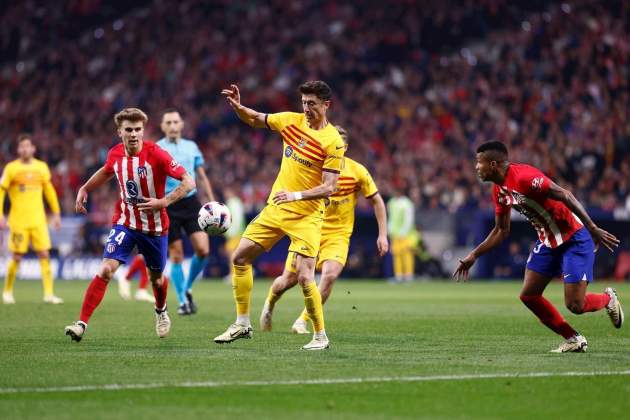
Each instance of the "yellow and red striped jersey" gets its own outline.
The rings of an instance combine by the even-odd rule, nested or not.
[[[335,126],[330,123],[321,130],[314,130],[309,127],[303,113],[284,112],[266,115],[266,123],[269,128],[279,132],[283,139],[283,157],[279,173],[274,183],[267,204],[273,205],[272,198],[275,193],[282,190],[292,192],[308,190],[322,184],[322,171],[341,172],[344,164],[345,145]],[[280,206],[285,209],[300,214],[324,217],[324,199],[316,200],[304,200],[286,203]]]

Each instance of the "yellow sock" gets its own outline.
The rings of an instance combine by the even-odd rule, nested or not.
[[[276,302],[281,298],[281,295],[276,295],[273,291],[272,287],[270,287],[266,301],[267,307],[268,305],[269,310],[273,310],[274,307]]]
[[[14,259],[11,259],[8,264],[7,268],[7,272],[4,284],[4,292],[11,293],[13,292],[13,288],[17,273],[19,265]]]
[[[310,318],[306,309],[305,308],[302,312],[302,314],[300,316],[301,319],[307,322],[311,319]]]
[[[53,296],[53,279],[50,267],[50,262],[49,258],[40,258],[40,263],[42,282],[44,292],[44,296]]]
[[[324,320],[323,309],[320,292],[315,282],[313,281],[301,287],[304,297],[306,311],[311,320],[312,320],[314,332],[319,332],[324,330]]]
[[[232,284],[233,290],[233,295],[236,303],[237,315],[249,315],[250,300],[251,296],[251,291],[253,287],[253,271],[251,265],[240,266],[234,265],[233,268]]]
[[[415,263],[414,258],[414,254],[412,249],[406,249],[403,253],[402,258],[404,262],[403,261],[404,271],[404,275],[409,277],[413,276],[414,272],[414,268]]]

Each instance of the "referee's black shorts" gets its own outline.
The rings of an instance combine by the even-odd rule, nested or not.
[[[191,196],[184,198],[172,204],[167,208],[167,212],[170,222],[168,234],[168,243],[171,243],[182,238],[182,229],[188,237],[191,233],[203,231],[198,224],[198,213],[201,207],[201,204],[196,194]]]

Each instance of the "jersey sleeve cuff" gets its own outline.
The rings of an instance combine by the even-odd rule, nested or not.
[[[268,114],[265,114],[264,121],[267,128],[271,130],[272,129],[269,124],[268,121]]]
[[[333,169],[327,168],[322,168],[322,171],[327,172],[335,173],[339,174],[340,172],[340,170]]]
[[[377,191],[367,196],[365,196],[366,199],[370,199],[379,193],[378,189]]]

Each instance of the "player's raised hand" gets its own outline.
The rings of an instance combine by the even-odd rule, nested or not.
[[[469,271],[472,266],[476,260],[472,255],[468,255],[467,257],[459,261],[459,264],[456,270],[453,274],[453,277],[459,282],[460,280],[467,281],[469,278]]]
[[[87,210],[85,206],[87,202],[88,195],[86,191],[82,188],[80,188],[77,194],[77,196],[75,204],[75,211],[76,213],[87,214]]]
[[[240,92],[238,87],[236,84],[232,84],[231,83],[230,88],[222,89],[221,94],[225,96],[229,104],[233,107],[238,107],[240,104]]]
[[[610,233],[596,226],[590,230],[591,235],[596,246],[596,250],[601,245],[605,246],[609,251],[614,252],[614,249],[618,247],[620,243],[620,240]]]
[[[378,255],[381,257],[385,255],[389,250],[389,244],[387,236],[379,236],[377,239],[377,247]]]
[[[137,206],[140,211],[146,211],[148,212],[160,210],[163,208],[167,207],[167,203],[164,199],[150,198],[144,198],[144,202],[139,203]]]

